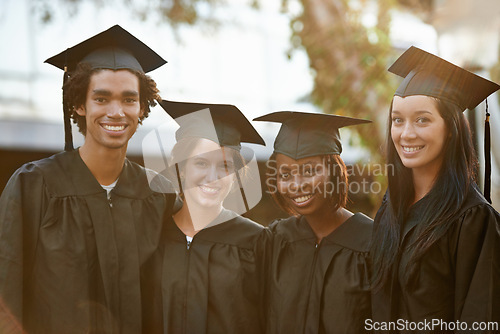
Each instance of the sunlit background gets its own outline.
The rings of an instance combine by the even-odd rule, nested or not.
[[[63,137],[61,94],[62,72],[51,65],[44,64],[44,60],[117,23],[147,44],[169,62],[150,74],[156,81],[164,99],[184,101],[234,104],[250,119],[273,111],[290,110],[334,113],[372,119],[374,124],[358,131],[341,130],[344,146],[342,157],[348,164],[371,166],[383,163],[382,148],[389,102],[400,79],[386,73],[386,69],[407,47],[414,45],[500,83],[499,55],[500,43],[500,1],[494,0],[295,0],[192,0],[188,1],[170,0],[129,1],[125,0],[0,0],[0,162],[0,191],[14,171],[25,162],[48,156],[63,149]],[[495,208],[500,209],[500,133],[500,116],[497,93],[488,99],[492,120],[492,195]],[[381,185],[375,193],[352,193],[350,207],[354,211],[362,211],[373,217],[385,189],[385,178],[378,175],[366,175],[368,168],[363,175],[353,175],[353,179],[366,178]],[[129,158],[142,163],[142,139],[151,129],[171,120],[158,105],[129,144]],[[272,151],[272,144],[279,125],[253,122],[266,141],[267,147],[252,146],[261,162],[261,175],[265,172],[265,161]],[[262,202],[247,215],[264,224],[282,214],[275,209],[268,196],[264,196]],[[482,172],[484,168],[482,151],[484,107],[482,103],[469,118],[475,128]],[[83,138],[73,125],[76,145],[82,144]]]

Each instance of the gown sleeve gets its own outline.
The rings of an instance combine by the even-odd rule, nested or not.
[[[455,314],[457,319],[470,323],[482,321],[495,321],[500,324],[500,215],[486,203],[469,209],[462,217],[461,228],[457,237],[456,250]]]
[[[37,241],[38,229],[48,197],[46,192],[42,175],[33,164],[27,164],[19,169],[9,180],[0,198],[0,328],[2,333],[22,328],[23,304],[23,288],[30,277],[30,273]]]

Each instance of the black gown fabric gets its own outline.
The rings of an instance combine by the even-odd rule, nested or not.
[[[497,321],[500,326],[500,216],[486,201],[475,185],[471,187],[461,208],[454,217],[452,226],[428,251],[419,262],[415,278],[406,278],[405,269],[411,255],[407,250],[402,252],[394,267],[393,276],[380,290],[374,290],[372,299],[373,305],[373,320],[379,322],[395,321],[401,319],[413,322],[430,322],[434,319],[439,319],[445,322],[465,322],[471,327],[473,322],[488,321]],[[400,249],[404,249],[416,239],[415,229],[423,208],[429,199],[425,197],[411,207],[402,230],[402,236]],[[388,202],[384,201],[375,218],[375,229],[386,219]],[[453,327],[428,327],[421,332],[433,330],[439,332]]]
[[[364,321],[371,316],[369,250],[372,231],[372,219],[360,213],[356,213],[316,245],[315,234],[304,217],[291,217],[273,222],[270,227],[273,233],[273,252],[269,285],[268,333],[326,333],[330,334],[341,333],[364,333]]]
[[[144,168],[126,159],[119,179],[108,200],[106,191],[102,188],[81,159],[77,150],[57,154],[49,158],[25,164],[10,179],[0,199],[0,332],[23,329],[28,333],[134,333],[149,332],[153,306],[152,276],[149,270],[161,265],[161,255],[159,251],[164,215],[171,215],[176,195],[155,193],[150,190]]]
[[[223,223],[203,229],[195,235],[188,249],[186,237],[171,218],[167,221],[162,283],[164,322],[164,333],[178,334],[187,333],[193,334],[214,333],[263,333],[263,312],[264,284],[268,242],[271,233],[258,224],[244,217],[238,216]]]

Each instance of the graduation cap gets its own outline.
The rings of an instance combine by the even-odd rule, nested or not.
[[[434,97],[451,102],[459,106],[463,112],[466,109],[473,109],[488,96],[500,89],[499,85],[466,70],[425,51],[412,46],[402,54],[388,70],[393,73],[404,78],[404,79],[396,91],[395,95],[403,97],[414,95],[422,95]]]
[[[217,143],[221,146],[230,146],[239,149],[241,142],[245,142],[265,145],[265,142],[248,120],[236,106],[224,104],[213,104],[181,102],[163,100],[159,103],[165,111],[173,118],[177,121],[180,126],[176,133],[176,137],[177,141],[186,137],[196,137],[209,139]],[[206,119],[198,116],[195,112],[199,111],[205,109],[209,109],[211,120],[214,124],[207,124]],[[191,114],[193,117],[181,117]]]
[[[76,68],[79,63],[86,63],[90,65],[92,69],[109,69],[113,70],[128,69],[135,70],[144,73],[151,71],[165,64],[167,62],[145,44],[124,29],[118,25],[112,27],[44,61],[64,71],[63,85]],[[65,102],[63,93],[63,103],[65,126],[65,150],[69,150],[73,149],[70,118],[70,109]]]
[[[466,109],[473,109],[490,95],[500,89],[499,85],[466,70],[432,54],[412,46],[402,54],[388,70],[393,73],[404,78],[402,82],[395,92],[396,96],[404,97],[414,95],[423,95],[438,98],[455,104],[463,111]],[[490,178],[491,170],[489,114],[486,101],[485,140],[485,157],[486,163],[484,192],[486,200],[491,203],[490,192]]]
[[[338,154],[342,153],[342,148],[340,139],[339,128],[347,126],[368,123],[372,121],[343,116],[327,114],[311,113],[288,111],[278,111],[254,119],[254,121],[265,121],[283,123],[274,143],[274,152],[283,154],[295,160],[317,155]]]
[[[163,100],[159,103],[165,111],[179,124],[179,128],[175,134],[177,142],[184,138],[203,138],[211,140],[221,146],[227,146],[237,150],[241,150],[241,142],[245,142],[265,145],[265,142],[248,120],[235,105],[181,102]],[[249,211],[250,207],[245,193],[243,184],[238,171],[235,172],[238,183],[246,211]],[[179,186],[182,185],[178,164],[175,160],[176,172]]]
[[[166,61],[146,45],[119,25],[116,25],[46,60],[45,62],[71,73],[81,61],[90,64],[93,69],[110,69],[114,70],[123,69],[131,69],[146,73],[164,65]]]

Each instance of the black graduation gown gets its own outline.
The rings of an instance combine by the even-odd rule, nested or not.
[[[0,199],[0,319],[1,329],[21,327],[29,333],[134,333],[147,332],[151,315],[147,308],[155,304],[147,297],[152,297],[149,268],[161,265],[161,255],[158,250],[164,216],[170,215],[175,196],[151,192],[149,187],[144,168],[127,160],[109,201],[106,192],[98,183],[80,157],[77,150],[57,154],[49,158],[26,164],[16,171],[8,183]]]
[[[244,217],[238,216],[228,221],[199,231],[194,237],[188,250],[186,238],[171,218],[167,221],[162,281],[164,316],[164,332],[174,334],[188,333],[192,334],[213,333],[263,333],[263,314],[262,303],[267,239],[270,235],[269,231],[258,224]]]
[[[315,234],[304,217],[292,217],[274,222],[270,227],[274,234],[269,296],[268,333],[326,333],[330,334],[341,333],[364,333],[364,320],[370,317],[369,245],[372,231],[372,220],[361,213],[356,213],[326,237],[317,246]]]
[[[446,322],[462,321],[471,324],[476,321],[500,321],[500,216],[486,201],[475,186],[471,186],[465,201],[453,220],[454,222],[447,232],[430,248],[419,264],[414,284],[408,285],[405,273],[405,269],[411,254],[404,250],[394,268],[394,277],[379,291],[375,291],[372,298],[373,306],[373,320],[378,322],[383,321],[394,321],[401,319],[413,322],[429,322],[433,319],[440,319]],[[424,197],[411,208],[402,230],[401,250],[415,240],[416,236],[414,232],[422,207],[429,198]],[[384,202],[375,217],[375,226],[385,219],[388,202]],[[435,327],[434,330],[446,328]]]

